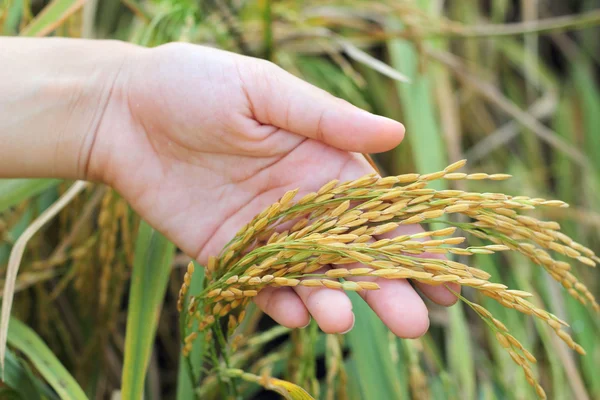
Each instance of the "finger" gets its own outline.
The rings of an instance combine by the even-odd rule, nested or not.
[[[458,297],[453,293],[460,294],[461,290],[461,286],[455,283],[448,282],[441,285],[431,285],[416,281],[415,284],[422,293],[437,304],[444,306],[450,306],[454,304],[458,301]],[[444,259],[442,255],[438,254],[424,253],[416,257],[433,258]]]
[[[278,288],[270,287],[265,287],[254,299],[254,301],[260,309],[268,315],[279,324],[289,328],[299,328],[307,326],[311,320],[309,314],[303,303],[295,292],[289,287]]]
[[[318,140],[337,148],[354,152],[372,153],[390,150],[401,142],[404,136],[404,126],[396,121],[369,113],[314,86],[296,77],[271,63],[259,62],[255,68],[240,68],[244,87],[253,116],[258,122],[275,126],[303,136]]]
[[[390,280],[383,278],[378,278],[367,276],[351,276],[346,279],[357,282],[374,282],[378,284],[380,288],[379,290],[365,290],[358,292],[361,296],[390,330],[398,337],[407,338],[416,338],[421,336],[427,331],[429,324],[428,311],[423,301],[406,279],[396,279]],[[350,270],[357,268],[362,268],[366,266],[359,263],[348,264],[340,265],[340,267]]]
[[[412,287],[409,282],[403,279],[388,280],[382,278],[378,278],[374,281],[379,284],[380,289],[375,291],[364,291],[360,293],[364,299],[390,330],[397,336],[403,338],[418,338],[427,332],[429,325],[428,309],[421,298]]]
[[[422,299],[405,279],[396,279],[390,280],[382,278],[364,277],[350,277],[349,280],[358,281],[372,281],[378,283],[380,290],[364,290],[359,293],[361,296],[390,330],[397,336],[403,338],[417,338],[423,335],[429,329],[429,324],[428,311]],[[360,264],[355,267],[361,266]]]
[[[460,294],[461,290],[460,284],[452,283],[444,283],[444,285],[431,285],[420,282],[416,282],[417,288],[426,296],[436,304],[448,307],[454,305],[458,301],[458,297],[454,293]]]
[[[346,294],[342,290],[323,287],[314,287],[296,286],[294,289],[304,304],[323,332],[328,333],[347,333],[354,326],[355,318],[352,309],[352,303]],[[317,273],[323,273],[329,268],[324,268],[314,272]]]
[[[437,304],[445,306],[453,305],[458,299],[454,293],[460,294],[461,289],[460,285],[453,283],[447,283],[443,285],[431,285],[416,281],[415,284],[420,291],[430,299]],[[379,236],[382,238],[391,238],[403,235],[411,235],[423,232],[424,230],[421,225],[405,225],[399,227],[395,230]],[[425,253],[413,256],[420,258],[431,258],[443,260],[447,258],[443,254]],[[414,240],[424,241],[429,239],[426,236],[425,238],[416,239]]]

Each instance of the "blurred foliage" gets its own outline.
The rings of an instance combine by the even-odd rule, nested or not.
[[[363,108],[405,122],[408,136],[403,146],[375,158],[384,173],[430,172],[466,156],[472,169],[514,174],[508,183],[471,182],[457,189],[500,192],[564,199],[572,208],[536,216],[560,221],[566,233],[595,250],[600,244],[600,158],[600,41],[600,11],[595,0],[400,1],[90,0],[0,0],[0,33],[7,35],[21,34],[120,39],[151,47],[175,40],[197,43],[268,59],[308,81]],[[197,388],[178,371],[180,364],[179,328],[175,302],[188,257],[176,253],[167,284],[167,270],[152,283],[160,295],[166,286],[164,305],[158,299],[128,301],[128,296],[144,296],[134,282],[128,291],[133,268],[149,256],[168,260],[173,250],[145,226],[138,231],[139,219],[117,194],[103,186],[90,186],[30,243],[21,266],[13,314],[34,329],[91,398],[109,398],[122,387],[122,376],[142,380],[145,399],[176,398],[220,398],[217,384]],[[243,354],[257,375],[267,366],[272,373],[321,392],[321,398],[378,399],[528,399],[534,396],[526,380],[472,311],[459,305],[449,310],[430,305],[431,331],[419,340],[395,339],[362,302],[354,298],[357,321],[354,330],[339,340],[331,341],[313,327],[297,332],[272,327],[272,322],[252,308],[240,332],[247,337],[256,331],[254,350]],[[598,316],[565,295],[563,290],[522,257],[499,255],[474,261],[497,280],[536,294],[541,306],[571,323],[573,336],[587,351],[587,357],[576,356],[543,327],[484,298],[477,298],[529,347],[539,361],[535,372],[552,399],[600,399],[600,337]],[[29,223],[67,189],[67,183],[40,181],[0,181],[0,269],[5,270],[10,248]],[[12,341],[0,398],[57,398],[47,371]],[[597,274],[584,269],[574,271],[598,297],[600,290]],[[272,398],[257,386],[242,383],[243,398]],[[144,343],[124,339],[126,328],[142,332]],[[307,351],[307,337],[317,337],[319,345]],[[129,356],[143,361],[142,365],[123,364]],[[145,330],[159,314],[157,330]],[[334,367],[337,379],[328,377]],[[476,295],[466,289],[466,298]]]

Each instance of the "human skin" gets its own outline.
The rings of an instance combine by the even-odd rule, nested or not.
[[[306,194],[333,179],[350,180],[374,171],[360,153],[375,153],[395,148],[404,138],[404,127],[398,122],[368,113],[305,82],[269,62],[201,46],[176,43],[148,49],[113,41],[92,41],[73,39],[38,39],[0,38],[2,58],[0,65],[0,178],[46,177],[90,180],[107,184],[117,190],[146,221],[169,238],[187,254],[204,264],[209,255],[216,255],[225,243],[249,220],[289,189],[300,188]],[[326,333],[347,332],[354,324],[353,306],[344,292],[327,288],[266,288],[254,299],[258,306],[280,324],[293,328],[308,325],[311,315]],[[407,280],[376,279],[382,289],[360,294],[386,325],[399,337],[419,337],[429,328],[428,312],[423,301]],[[457,300],[446,288],[415,284],[436,303],[450,305]],[[421,226],[404,226],[387,236],[421,232]]]

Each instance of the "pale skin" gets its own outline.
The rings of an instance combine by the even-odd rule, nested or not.
[[[404,138],[404,127],[399,122],[370,114],[313,86],[267,62],[201,46],[186,44],[171,44],[148,50],[119,42],[58,39],[30,39],[0,38],[3,59],[0,65],[0,178],[46,177],[93,180],[114,187],[143,218],[173,241],[180,249],[204,265],[209,255],[217,255],[224,244],[251,218],[291,189],[301,188],[300,194],[313,191],[332,179],[351,180],[374,171],[360,153],[375,153],[395,148]],[[265,288],[255,299],[257,305],[277,322],[291,328],[306,326],[312,317],[326,333],[342,333],[351,330],[355,321],[350,301],[344,292],[326,288]],[[427,307],[408,281],[379,279],[380,290],[360,294],[396,336],[411,338],[421,336],[429,327]],[[444,287],[416,284],[419,290],[438,304],[451,305],[457,298]],[[407,226],[387,235],[392,236],[423,230],[418,226]]]

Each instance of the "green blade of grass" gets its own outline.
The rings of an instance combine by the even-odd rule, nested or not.
[[[49,179],[0,179],[0,212],[1,212],[23,201],[40,193],[49,188],[56,186],[61,180]]]
[[[360,297],[354,293],[349,294],[353,304],[353,310],[356,316],[356,323],[353,329],[346,335],[352,358],[354,360],[353,367],[348,372],[354,374],[350,378],[358,382],[362,392],[360,398],[379,399],[395,399],[400,400],[409,398],[407,376],[399,374],[392,357],[388,335],[389,330]]]
[[[50,33],[55,29],[70,16],[81,8],[85,4],[86,0],[54,0],[44,8],[28,26],[21,31],[21,36],[44,36]]]
[[[486,334],[489,344],[491,359],[486,361],[489,368],[496,376],[496,383],[503,388],[507,399],[515,399],[532,397],[534,395],[531,388],[526,381],[522,373],[514,368],[514,363],[505,350],[497,341],[494,333],[490,330],[486,330]],[[513,310],[507,309],[493,299],[478,295],[481,299],[480,304],[493,314],[497,318],[505,323],[512,335],[518,338],[528,348],[533,350],[531,338],[528,338],[528,331],[525,319],[519,314]],[[507,285],[512,285],[507,279],[500,274],[503,266],[496,261],[499,261],[495,258],[476,255],[473,260],[473,264],[492,275],[493,281],[500,282],[498,281],[506,282]],[[562,376],[553,376],[556,380],[554,384],[560,385],[562,382]],[[525,260],[515,261],[515,264],[525,262]]]
[[[583,346],[587,353],[585,357],[578,357],[580,362],[578,373],[582,374],[586,384],[586,389],[589,391],[590,397],[595,399],[600,398],[600,383],[597,378],[599,361],[600,361],[600,350],[598,338],[598,330],[593,328],[596,322],[597,315],[590,311],[584,306],[570,297],[565,297],[565,301],[572,325],[574,338]]]
[[[272,7],[271,0],[267,0],[263,2],[263,36],[264,58],[267,60],[272,60],[273,56],[273,24]]]
[[[359,376],[358,364],[355,359],[351,358],[345,361],[347,374],[351,379],[349,379],[346,387],[348,395],[348,400],[361,400],[362,396],[361,389],[359,384],[358,379],[352,379],[353,378]]]
[[[194,398],[194,382],[192,382],[188,370],[188,364],[180,351],[180,356],[178,373],[177,392],[177,400],[186,400]],[[198,371],[201,366],[202,356],[204,344],[204,339],[203,334],[200,334],[198,338],[194,341],[192,351],[190,355],[190,363],[195,372]],[[204,268],[202,268],[195,262],[195,271],[192,276],[191,285],[185,298],[189,298],[191,293],[199,293],[202,289],[204,281]]]
[[[593,69],[589,63],[584,60],[581,60],[574,64],[572,73],[576,91],[578,92],[580,98],[582,119],[585,136],[585,147],[596,170],[600,172],[600,158],[596,156],[600,150],[600,136],[597,131],[600,124],[600,94],[594,82],[594,74]]]
[[[10,2],[4,5],[5,9],[2,11],[0,6],[0,20],[4,20],[4,24],[0,28],[3,34],[8,36],[13,35],[17,33],[19,23],[21,19],[22,10],[23,6],[21,1],[15,1],[11,4]],[[4,10],[5,15],[1,14]]]
[[[315,57],[304,56],[298,57],[294,60],[296,66],[300,71],[304,79],[338,97],[342,98],[359,107],[369,109],[369,105],[365,100],[359,89],[353,80],[335,65],[325,60]]]
[[[4,383],[11,388],[19,391],[19,398],[26,400],[41,400],[43,395],[51,399],[57,399],[56,395],[48,389],[46,388],[44,384],[34,377],[32,373],[27,366],[23,363],[10,351],[8,351],[6,357],[5,378]]]
[[[79,385],[48,347],[42,340],[33,330],[17,319],[11,318],[8,334],[8,342],[11,346],[24,354],[35,367],[40,374],[57,393],[61,399],[80,400],[85,400],[87,397]]]
[[[460,392],[464,399],[475,399],[475,372],[473,356],[473,352],[469,330],[462,306],[462,302],[449,309],[450,324],[448,334],[448,341],[449,369],[455,374],[459,381]]]
[[[418,56],[412,44],[399,40],[391,40],[388,47],[391,58],[391,64],[405,73],[413,82],[410,86],[402,83],[396,83],[397,90],[400,98],[403,110],[404,123],[407,129],[407,139],[412,150],[413,157],[418,171],[425,172],[442,170],[448,164],[443,136],[440,133],[435,110],[435,102],[431,95],[431,83],[429,77],[418,74]],[[431,182],[431,187],[438,190],[442,189],[443,181]],[[390,22],[390,27],[397,29],[399,25],[395,22]]]
[[[557,133],[570,142],[582,141],[586,144],[585,148],[590,156],[600,151],[600,142],[597,137],[595,128],[600,120],[600,95],[584,59],[573,64],[571,72],[571,79],[574,83],[571,93],[564,95],[557,112],[554,117],[554,123]],[[596,379],[598,362],[600,358],[600,344],[597,333],[598,324],[596,315],[581,304],[566,296],[565,303],[573,328],[575,339],[586,349],[587,355],[581,358],[580,366],[588,389],[592,398],[600,398],[600,381]],[[595,204],[593,199],[580,195],[588,190],[584,182],[573,182],[572,178],[577,172],[572,163],[564,156],[557,154],[552,166],[552,172],[556,179],[558,197],[571,203],[577,207],[586,203]],[[560,222],[566,233],[574,237],[581,233],[581,227],[573,221]],[[600,164],[596,156],[590,158],[597,170]]]
[[[142,221],[136,242],[134,265],[131,282],[125,344],[125,357],[122,376],[122,400],[137,400],[142,398],[145,377],[153,347],[159,316],[171,269],[171,265],[175,247],[172,243],[146,223]]]

